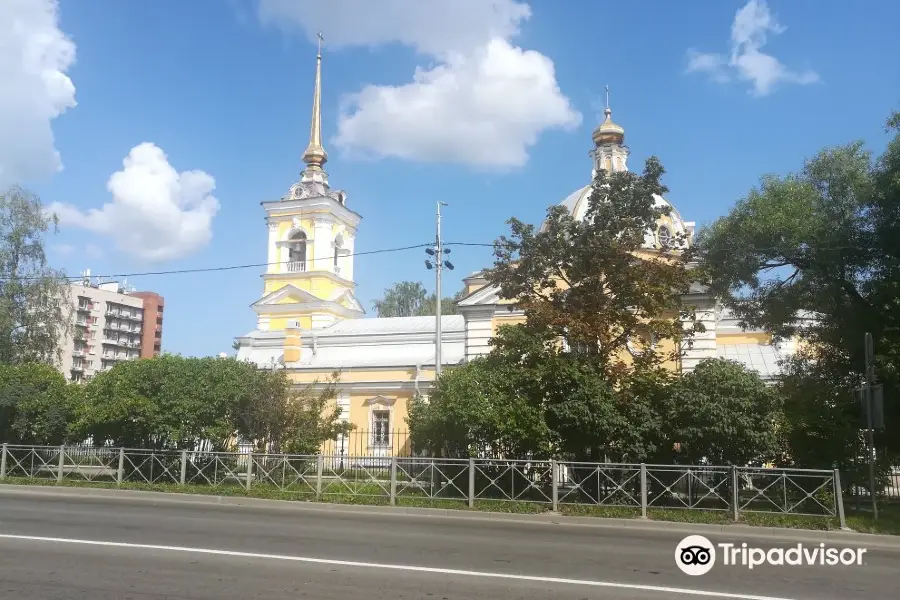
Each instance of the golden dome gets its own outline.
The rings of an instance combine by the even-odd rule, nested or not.
[[[605,120],[593,131],[592,138],[596,145],[609,144],[622,144],[624,140],[624,128],[612,121],[611,116],[611,110],[608,106],[604,112],[605,116]]]

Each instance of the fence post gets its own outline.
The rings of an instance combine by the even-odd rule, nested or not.
[[[740,507],[739,502],[739,484],[737,467],[733,465],[731,468],[732,490],[732,503],[733,521],[738,523],[739,517],[739,511]]]
[[[181,454],[180,477],[180,485],[182,486],[186,485],[187,456],[187,450],[182,450]]]
[[[469,458],[468,485],[468,508],[474,508],[475,488],[475,459],[471,457]]]
[[[62,483],[64,475],[65,455],[65,446],[61,445],[59,448],[59,456],[57,478],[57,483]]]
[[[248,463],[246,472],[246,476],[247,480],[246,482],[246,486],[247,492],[251,490],[252,481],[253,477],[253,455],[252,451],[248,453]]]
[[[841,530],[849,530],[846,523],[843,500],[843,494],[841,484],[839,468],[835,468],[833,472],[833,483],[835,496],[836,508],[839,520],[839,526]]]
[[[5,479],[6,475],[7,467],[7,460],[8,446],[7,442],[2,444],[2,449],[0,449],[0,479]]]
[[[558,464],[555,459],[551,459],[550,463],[551,467],[552,495],[552,512],[558,512]]]
[[[641,504],[641,519],[647,519],[648,503],[647,471],[645,463],[640,463],[640,482]]]
[[[322,491],[322,482],[323,476],[324,458],[321,453],[316,455],[316,495],[315,497],[317,501],[321,499]]]
[[[118,461],[117,476],[117,486],[121,486],[123,482],[124,476],[124,448],[120,448],[119,451]]]
[[[390,505],[396,505],[397,481],[397,460],[396,456],[391,456],[390,479]]]

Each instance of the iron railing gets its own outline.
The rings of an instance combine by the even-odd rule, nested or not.
[[[539,509],[584,514],[598,513],[597,509],[628,509],[645,518],[651,509],[719,511],[736,521],[747,513],[768,513],[836,518],[845,526],[839,471],[752,467],[594,463],[549,460],[455,459],[405,456],[297,455],[244,452],[173,451],[79,446],[23,446],[3,444],[0,453],[0,480],[11,478],[65,482],[103,482],[109,485],[204,486],[214,493],[225,488],[268,490],[285,496],[324,500],[405,503],[411,500],[446,506],[472,507],[489,503],[514,503]]]

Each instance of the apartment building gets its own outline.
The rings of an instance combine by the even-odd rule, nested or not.
[[[97,374],[111,368],[120,362],[158,355],[161,350],[162,316],[163,298],[153,293],[130,292],[118,282],[92,283],[88,275],[83,281],[70,284],[70,296],[73,302],[73,327],[61,344],[62,350],[61,371],[72,381],[87,381]],[[144,310],[148,304],[151,310]]]
[[[160,355],[161,349],[162,332],[163,326],[164,298],[153,292],[130,292],[130,296],[143,299],[143,308],[144,324],[141,341],[141,358],[148,358]]]

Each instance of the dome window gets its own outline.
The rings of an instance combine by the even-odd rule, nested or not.
[[[661,247],[666,248],[671,246],[672,242],[672,234],[670,230],[667,226],[663,225],[659,227],[658,234],[658,240]]]

